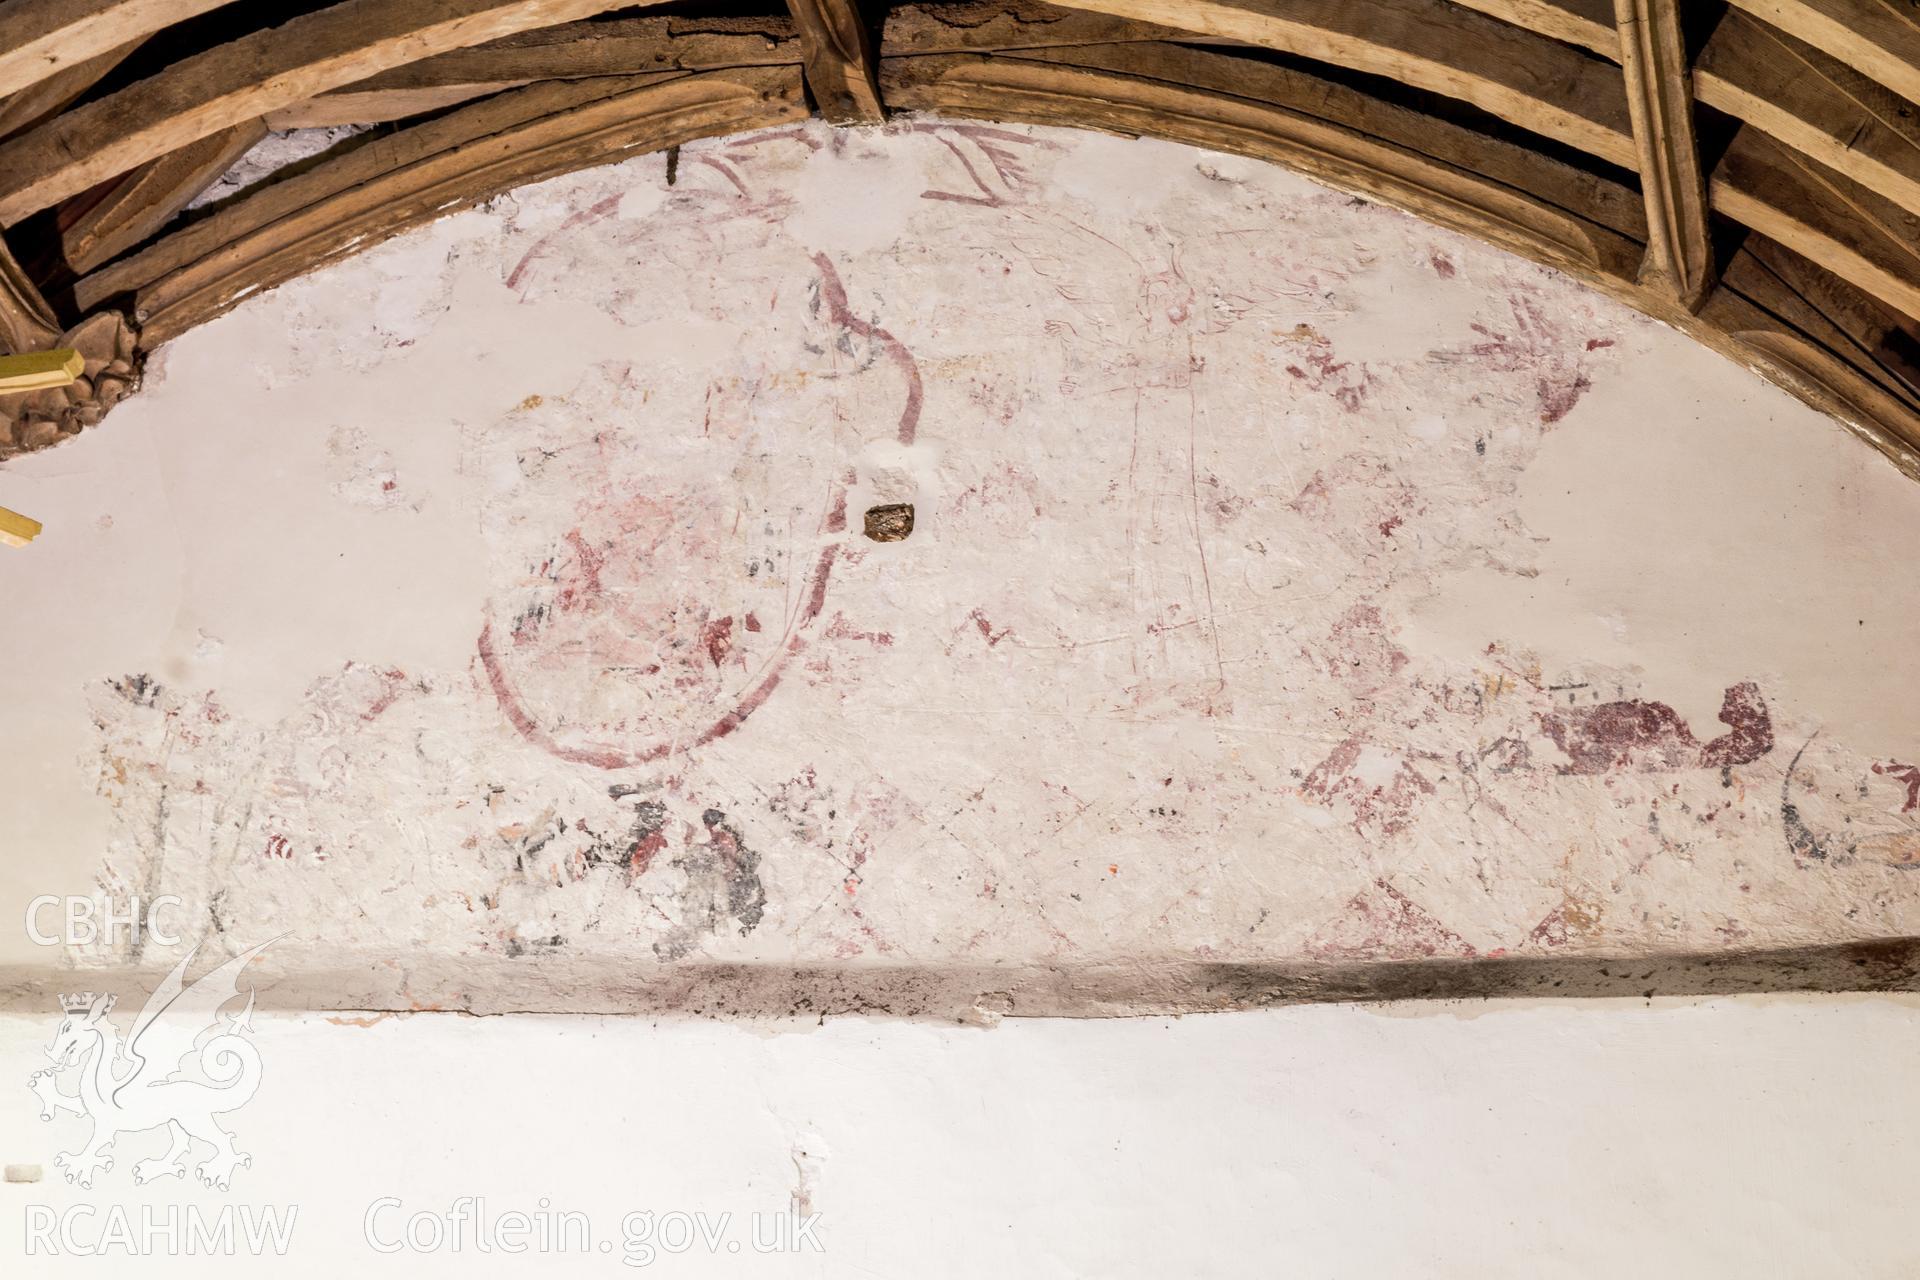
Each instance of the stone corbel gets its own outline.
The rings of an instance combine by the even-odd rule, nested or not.
[[[69,347],[79,351],[84,361],[83,373],[71,385],[30,392],[0,395],[0,459],[49,446],[92,425],[137,387],[139,360],[135,333],[118,312],[101,312],[34,348]]]
[[[81,375],[69,386],[0,395],[0,459],[47,446],[98,422],[108,409],[136,388],[139,365],[137,335],[118,312],[100,311],[62,333],[51,309],[6,249],[0,243],[0,352],[15,354],[63,347],[77,349],[85,363]]]

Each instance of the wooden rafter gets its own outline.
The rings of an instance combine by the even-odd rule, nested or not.
[[[1640,282],[1668,293],[1688,311],[1696,311],[1704,301],[1713,279],[1713,249],[1709,232],[1707,198],[1694,131],[1693,94],[1677,0],[1615,0],[1621,57],[1648,215],[1649,240]]]
[[[265,123],[255,119],[203,138],[144,165],[106,186],[94,200],[81,199],[58,219],[63,260],[74,273],[87,271],[145,240],[217,180],[244,153],[267,134]]]
[[[974,52],[986,53],[1072,46],[1088,46],[1176,40],[1198,43],[1192,33],[1088,10],[1063,8],[1033,0],[962,0],[956,3],[908,3],[890,9],[881,37],[881,57]],[[1226,46],[1238,42],[1216,41]]]
[[[118,50],[176,23],[224,6],[231,0],[0,0],[0,94],[10,94]]]
[[[1733,5],[1770,25],[1791,34],[1875,80],[1910,101],[1920,101],[1920,10],[1906,0],[1732,0]]]
[[[0,353],[19,354],[46,349],[54,344],[60,333],[58,321],[39,289],[20,266],[10,251],[4,239],[0,237]]]
[[[1639,229],[1637,202],[1631,193],[1510,145],[1483,146],[1466,131],[1369,98],[1340,85],[1271,65],[1221,66],[1197,51],[1166,45],[1134,45],[1038,51],[1002,57],[956,56],[888,60],[882,67],[885,90],[900,106],[989,119],[1064,123],[1122,133],[1153,132],[1162,136],[1279,162],[1580,273],[1624,282],[1639,258],[1638,246],[1614,225]],[[1233,85],[1232,95],[1217,91],[1218,82]]]
[[[856,0],[788,0],[788,7],[803,42],[807,84],[824,119],[841,124],[882,122],[884,115],[876,72],[874,41]]]
[[[92,58],[67,64],[51,75],[0,99],[0,140],[41,123],[65,109],[129,56],[144,41],[135,39]]]
[[[1616,12],[1610,0],[1455,0],[1459,4],[1512,24],[1616,60],[1620,54]]]
[[[1515,125],[1631,169],[1637,160],[1619,71],[1549,39],[1440,0],[1178,0],[1075,0],[1073,6],[1281,51],[1384,77],[1467,102]]]
[[[481,97],[541,81],[758,66],[797,65],[801,62],[800,40],[790,17],[691,19],[678,16],[656,16],[561,24],[407,63],[269,114],[267,124],[275,129],[381,122],[438,110]]]
[[[266,188],[81,281],[75,291],[84,306],[128,295],[148,341],[161,341],[213,317],[254,291],[289,279],[352,248],[361,248],[506,189],[597,163],[708,136],[805,119],[805,106],[796,69],[773,67],[547,83],[512,92],[375,141],[289,180]]]
[[[1755,126],[1909,210],[1920,214],[1920,106],[1906,102],[1877,82],[1807,44],[1737,11],[1723,18],[1704,47],[1694,68],[1695,90],[1702,102]]]
[[[0,226],[5,226],[176,148],[324,91],[414,59],[616,7],[619,0],[347,0],[198,54],[105,98],[80,107],[0,147]]]
[[[1913,323],[1778,242],[1757,233],[1749,237],[1728,265],[1727,284],[1751,298],[1760,300],[1798,330],[1835,353],[1896,398],[1920,410],[1920,346]]]
[[[1714,204],[1742,222],[1801,253],[1890,306],[1910,316],[1920,316],[1920,219],[1874,195],[1858,184],[1749,127],[1739,133],[1716,167],[1711,183]]]

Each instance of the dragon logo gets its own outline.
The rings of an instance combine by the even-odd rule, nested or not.
[[[188,1173],[196,1140],[215,1149],[193,1172],[205,1186],[227,1190],[235,1167],[252,1164],[214,1117],[238,1109],[253,1097],[261,1078],[261,1056],[248,1038],[255,998],[250,987],[244,1011],[219,1019],[220,1009],[240,995],[237,980],[245,966],[271,944],[271,940],[231,958],[187,986],[183,978],[195,952],[190,951],[147,1000],[124,1043],[109,1016],[116,997],[89,993],[61,997],[64,1017],[45,1053],[55,1066],[34,1073],[27,1083],[41,1101],[43,1121],[64,1110],[93,1120],[92,1136],[76,1151],[57,1154],[55,1162],[70,1183],[89,1189],[96,1173],[113,1169],[112,1148],[122,1135],[166,1127],[171,1145],[163,1158],[138,1160],[131,1169],[136,1184]],[[78,1074],[78,1093],[64,1093],[55,1081],[70,1069]]]

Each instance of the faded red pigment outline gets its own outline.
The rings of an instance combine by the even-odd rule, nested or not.
[[[622,197],[615,195],[604,198],[585,210],[576,212],[558,227],[542,237],[522,257],[506,280],[505,287],[511,290],[517,289],[524,275],[534,260],[546,250],[552,240],[564,233],[608,216],[616,210]]]
[[[1892,778],[1905,788],[1905,801],[1899,812],[1906,813],[1913,812],[1920,803],[1920,767],[1895,761],[1889,761],[1884,764],[1876,762],[1871,765],[1871,773]]]
[[[710,743],[731,733],[764,703],[778,683],[786,660],[805,647],[805,638],[793,633],[817,617],[825,603],[828,579],[840,547],[834,545],[824,548],[815,569],[805,607],[792,623],[788,640],[759,679],[726,714],[691,740],[655,742],[635,752],[604,746],[574,747],[559,742],[533,719],[517,693],[500,660],[491,635],[491,620],[484,624],[478,640],[478,655],[498,704],[512,726],[523,738],[561,760],[609,770],[628,768],[662,759],[670,754]],[[844,491],[826,525],[829,533],[844,530]]]
[[[501,662],[487,620],[478,639],[478,654],[494,695],[508,721],[524,739],[559,759],[608,770],[634,767],[722,738],[734,731],[765,702],[779,682],[786,660],[806,646],[800,630],[817,618],[825,607],[830,575],[840,549],[836,543],[822,549],[801,612],[789,623],[787,639],[762,676],[726,714],[690,741],[653,743],[635,752],[606,746],[577,747],[560,743],[540,725],[527,710]],[[852,316],[844,289],[828,257],[818,253],[813,260],[823,273],[822,294],[835,323],[885,346],[908,379],[908,399],[898,427],[901,443],[913,442],[924,393],[917,363],[907,349],[888,332]],[[843,534],[847,527],[847,495],[857,476],[849,469],[836,489],[822,528],[827,534]],[[587,555],[575,532],[576,550]],[[597,561],[589,561],[589,571],[597,574]]]
[[[846,292],[830,259],[822,252],[812,258],[822,275],[822,296],[827,305],[832,320],[856,336],[869,339],[884,346],[907,380],[907,401],[899,422],[898,437],[901,444],[913,444],[923,403],[923,384],[916,360],[904,345],[888,331],[858,318],[851,312]]]

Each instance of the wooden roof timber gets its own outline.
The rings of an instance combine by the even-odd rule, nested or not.
[[[444,108],[539,81],[619,76],[679,70],[712,70],[754,66],[800,65],[803,45],[792,19],[786,16],[697,18],[664,15],[571,23],[535,30],[407,63],[268,114],[266,124],[273,129],[385,122]]]
[[[1910,101],[1920,101],[1920,12],[1914,5],[1898,0],[1732,0],[1733,5],[1767,24],[1792,35],[1876,81]]]
[[[875,43],[856,0],[787,0],[787,7],[803,40],[806,84],[824,118],[836,124],[877,123],[885,119],[876,78]]]
[[[1695,134],[1693,88],[1677,0],[1617,0],[1616,13],[1621,59],[1649,227],[1648,249],[1639,274],[1642,285],[1665,292],[1688,311],[1698,310],[1712,286],[1714,255],[1709,226],[1708,197]]]
[[[224,6],[232,0],[0,0],[0,95],[9,95],[125,47],[174,24]]]
[[[1920,215],[1920,108],[1863,74],[1815,48],[1736,11],[1720,22],[1701,52],[1693,72],[1696,96],[1704,103],[1752,125],[1909,211]]]
[[[59,70],[0,99],[0,140],[44,122],[70,105],[122,62],[145,41],[141,36],[90,58],[65,64]]]
[[[1636,165],[1635,147],[1621,72],[1558,42],[1441,0],[1136,0],[1074,0],[1070,6],[1237,41],[1381,76],[1470,104],[1515,125],[1627,168]]]
[[[619,0],[348,0],[275,27],[250,33],[186,59],[102,99],[83,104],[0,146],[0,226],[6,226],[169,151],[330,89],[425,56],[619,7]]]
[[[349,251],[367,248],[410,228],[525,183],[700,138],[802,120],[808,116],[796,67],[769,67],[700,73],[672,72],[541,84],[518,90],[366,144],[283,183],[276,184],[80,282],[75,294],[82,304],[129,292],[145,340],[159,343],[220,314],[251,293],[282,282]]]
[[[38,270],[65,323],[119,307],[132,311],[150,347],[222,311],[243,296],[502,188],[654,146],[796,118],[812,103],[831,118],[859,121],[904,109],[1152,135],[1271,159],[1563,269],[1680,327],[1848,421],[1920,476],[1920,393],[1911,362],[1920,311],[1920,146],[1903,17],[1836,34],[1834,16],[1881,0],[1738,0],[1690,63],[1677,21],[1685,0],[1083,0],[1068,9],[1028,0],[892,5],[879,32],[857,24],[851,0],[792,0],[782,15],[620,14],[602,0],[347,0],[267,31],[250,32],[0,142],[0,224],[54,208],[14,231],[16,251]],[[213,159],[265,127],[398,120],[398,129],[182,223],[168,219],[218,174]],[[1352,71],[1469,104],[1523,132],[1503,133],[1409,107],[1430,98],[1377,96]],[[1746,124],[1703,173],[1693,135],[1697,103]],[[1752,230],[1746,247],[1724,237],[1710,241],[1708,213]],[[0,0],[0,23],[24,10],[25,0]]]

